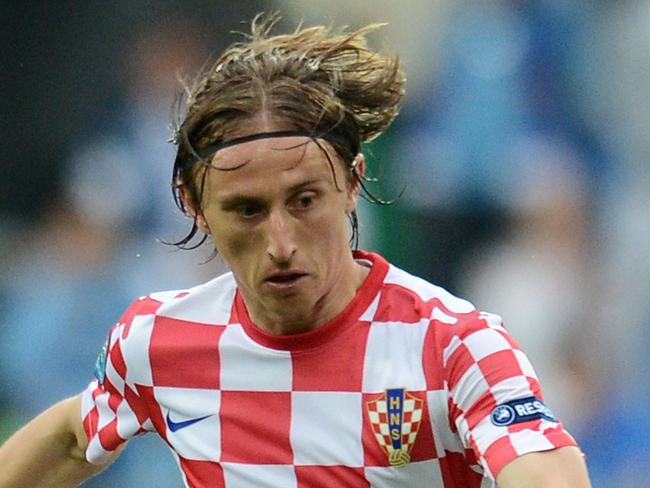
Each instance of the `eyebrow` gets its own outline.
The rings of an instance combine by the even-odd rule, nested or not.
[[[242,204],[254,202],[256,203],[263,202],[265,199],[261,197],[252,196],[243,194],[235,194],[227,197],[220,201],[220,206],[225,209],[230,209]],[[325,178],[318,178],[305,181],[292,186],[288,189],[288,193],[295,193],[308,186],[325,181]]]

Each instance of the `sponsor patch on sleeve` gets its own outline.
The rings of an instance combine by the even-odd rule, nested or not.
[[[94,375],[97,379],[100,382],[98,383],[103,385],[105,379],[106,373],[106,364],[108,352],[109,344],[109,339],[107,338],[100,352],[96,361],[94,371]]]
[[[551,410],[540,400],[534,396],[525,398],[514,400],[501,404],[494,408],[491,414],[491,422],[496,426],[506,426],[529,421],[542,419],[553,422],[558,422]]]

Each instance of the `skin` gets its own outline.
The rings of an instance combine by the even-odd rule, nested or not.
[[[200,208],[186,201],[202,230],[212,236],[215,246],[232,270],[252,320],[262,329],[275,334],[293,334],[311,330],[327,322],[343,310],[352,299],[368,272],[367,268],[356,263],[350,250],[347,215],[354,210],[359,194],[358,187],[329,143],[320,141],[334,163],[331,167],[321,147],[307,137],[287,137],[257,140],[223,149],[213,157],[212,166],[224,169],[238,168],[230,171],[208,169],[206,185]],[[254,132],[279,130],[271,127],[256,127]],[[358,171],[363,171],[363,159],[359,157]]]
[[[0,449],[0,488],[59,488],[74,487],[106,468],[119,454],[124,446],[118,449],[105,464],[95,465],[88,463],[85,458],[85,450],[88,443],[80,417],[81,403],[80,395],[63,401],[49,408],[13,435]]]
[[[591,486],[585,462],[582,454],[578,448],[571,446],[547,451],[526,454],[515,459],[506,465],[497,476],[497,483],[500,488],[590,488]]]

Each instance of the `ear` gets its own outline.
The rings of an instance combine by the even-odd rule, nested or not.
[[[209,235],[211,234],[210,229],[199,205],[193,199],[186,185],[182,183],[178,185],[181,199],[188,215],[190,215],[194,220],[197,226],[204,234]]]
[[[353,161],[351,170],[352,172],[348,195],[348,201],[346,205],[346,213],[350,214],[354,211],[361,191],[361,185],[359,180],[364,176],[366,168],[365,158],[362,153],[358,153]]]

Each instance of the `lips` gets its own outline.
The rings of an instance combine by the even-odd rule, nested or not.
[[[279,290],[290,289],[299,284],[300,281],[307,276],[307,272],[293,271],[284,271],[271,274],[263,281],[268,288]]]

